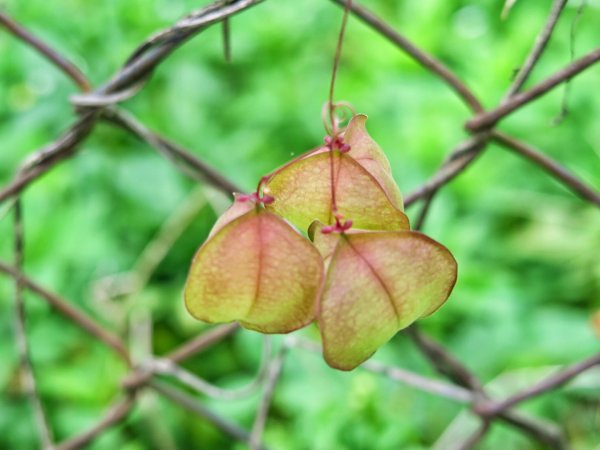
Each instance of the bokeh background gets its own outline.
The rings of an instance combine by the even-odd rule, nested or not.
[[[540,379],[554,368],[599,352],[600,337],[591,320],[600,309],[600,211],[579,199],[540,170],[502,148],[492,145],[472,167],[442,191],[433,206],[424,231],[450,248],[459,263],[459,281],[450,300],[436,315],[421,322],[422,328],[445,345],[500,396]],[[208,328],[185,313],[181,294],[190,260],[228,200],[184,176],[154,151],[117,128],[100,124],[76,157],[52,170],[25,193],[26,273],[121,333],[129,333],[134,354],[144,354],[149,347],[130,325],[141,321],[152,326],[152,351],[160,355]],[[320,113],[326,99],[341,10],[326,0],[287,2],[270,0],[232,19],[232,64],[224,62],[220,27],[214,27],[192,40],[161,65],[142,92],[122,105],[153,129],[185,147],[250,191],[260,176],[322,141],[324,134]],[[358,369],[346,374],[329,369],[318,355],[294,350],[288,358],[267,425],[265,442],[277,450],[442,449],[472,431],[476,422],[463,407]],[[449,151],[466,136],[461,126],[470,113],[446,86],[356,19],[350,19],[336,94],[369,116],[368,129],[386,152],[403,193],[411,192],[432,174]],[[489,107],[498,103],[546,18],[551,2],[518,1],[505,20],[500,19],[504,0],[367,0],[363,3],[456,71]],[[74,61],[97,85],[111,76],[141,41],[206,2],[187,0],[54,0],[7,0],[1,7]],[[26,301],[33,362],[55,434],[63,439],[93,424],[111,401],[126,370],[116,356],[52,312],[45,303],[28,294]],[[0,186],[8,182],[25,156],[58,136],[75,119],[68,98],[76,92],[70,81],[33,51],[0,30]],[[566,95],[562,86],[508,118],[499,128],[542,149],[596,188],[600,187],[600,67],[594,67],[572,81]],[[162,399],[148,394],[124,424],[108,430],[89,449],[243,449],[215,428]],[[0,277],[0,449],[38,448],[31,408],[23,396],[12,329],[13,288],[9,279]],[[591,371],[563,389],[521,405],[520,410],[560,424],[575,449],[600,449],[600,371]],[[600,1],[590,0],[576,23],[579,1],[570,1],[531,82],[538,81],[599,44]],[[260,361],[261,337],[245,330],[183,365],[219,386],[240,386],[251,379]],[[125,298],[107,299],[107,287],[122,279],[166,222],[187,213],[191,222],[140,292]],[[433,370],[401,333],[375,355],[375,359],[433,376]],[[210,408],[249,429],[260,397],[258,393],[243,401],[227,402],[202,399]],[[497,423],[480,449],[542,449],[513,430]],[[12,225],[9,214],[0,221],[0,258],[11,261]],[[565,100],[569,113],[557,123]],[[315,339],[314,328],[300,333]]]

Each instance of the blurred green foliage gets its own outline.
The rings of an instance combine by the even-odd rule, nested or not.
[[[548,367],[573,362],[600,349],[589,319],[600,307],[600,214],[537,168],[494,145],[468,171],[443,191],[433,206],[425,231],[451,249],[459,263],[459,281],[448,305],[421,325],[502,395],[547,372]],[[224,63],[219,28],[214,26],[184,46],[162,64],[141,93],[123,105],[147,125],[184,146],[250,191],[261,175],[322,141],[321,106],[325,102],[341,10],[325,0],[298,2],[268,1],[232,19],[233,64]],[[207,202],[141,292],[128,302],[98,300],[94,288],[102,278],[128,271],[162,225],[187,198],[195,185],[149,148],[118,129],[100,124],[75,158],[57,167],[24,193],[26,232],[26,273],[122,333],[133,319],[149,312],[153,322],[153,352],[164,353],[207,328],[188,317],[180,294],[190,261],[223,206],[223,200]],[[294,350],[286,365],[267,426],[266,442],[277,450],[429,449],[444,432],[460,437],[472,429],[460,406],[362,371],[340,373],[327,368],[319,356]],[[461,125],[470,115],[466,108],[446,86],[360,22],[350,20],[336,94],[370,116],[369,130],[390,157],[396,180],[405,194],[427,179],[454,145],[466,137]],[[498,102],[546,18],[550,2],[518,1],[506,21],[500,18],[504,0],[429,0],[415,1],[373,0],[363,2],[456,71],[490,108]],[[109,78],[143,39],[200,5],[192,0],[6,1],[5,10],[78,64],[96,85]],[[33,296],[26,297],[33,360],[55,434],[63,439],[93,424],[115,395],[126,369],[112,353],[68,323]],[[76,91],[70,81],[29,48],[2,32],[0,36],[0,185],[5,185],[26,155],[55,138],[75,119],[67,98]],[[559,88],[505,120],[500,128],[542,149],[596,188],[600,188],[600,70],[596,66],[572,81],[567,99],[570,114],[558,125],[552,125],[560,111],[565,89]],[[148,396],[124,424],[111,429],[89,447],[93,449],[242,449],[211,426],[160,398]],[[12,283],[0,277],[0,448],[24,450],[38,446],[31,410],[21,391],[12,328]],[[559,423],[576,449],[597,449],[600,441],[600,375],[586,382],[523,404],[522,410]],[[251,379],[260,358],[260,336],[245,331],[183,365],[198,374],[224,386],[238,386]],[[568,5],[547,51],[531,78],[538,81],[569,62],[577,0]],[[432,376],[433,372],[404,335],[400,335],[376,354],[377,359]],[[580,55],[598,46],[600,2],[589,0],[575,31],[575,53]],[[510,428],[497,424],[480,449],[530,449],[541,448]],[[257,396],[231,403],[205,400],[212,409],[249,429],[258,400]],[[0,222],[0,258],[11,260],[12,227],[9,215]]]

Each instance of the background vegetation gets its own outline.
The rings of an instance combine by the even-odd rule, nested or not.
[[[420,324],[498,393],[504,395],[547,374],[554,366],[568,364],[599,351],[599,337],[591,318],[600,310],[600,213],[543,173],[500,147],[491,146],[476,164],[441,193],[434,203],[424,231],[451,249],[459,263],[459,282],[447,306]],[[184,177],[144,144],[108,125],[100,125],[78,156],[54,169],[23,195],[26,230],[25,272],[121,332],[140,316],[152,319],[152,351],[161,355],[206,328],[185,313],[181,293],[190,260],[228,200]],[[341,11],[326,0],[268,1],[232,19],[233,63],[224,61],[219,27],[214,27],[180,49],[156,71],[143,93],[123,105],[150,127],[182,145],[250,191],[258,177],[324,139],[320,111],[326,97]],[[265,442],[277,450],[439,449],[472,431],[475,421],[461,406],[361,370],[346,374],[329,369],[318,355],[297,350],[288,357],[266,429]],[[336,95],[370,116],[368,129],[386,152],[402,191],[409,193],[432,174],[449,151],[466,136],[461,125],[471,114],[447,87],[361,23],[350,19]],[[417,1],[371,0],[363,2],[455,70],[489,106],[497,103],[527,53],[548,12],[549,2],[518,1],[506,20],[500,18],[504,0],[425,0]],[[200,5],[192,0],[23,1],[7,0],[4,9],[77,63],[95,84],[106,80],[147,36]],[[27,312],[33,362],[55,434],[64,438],[94,423],[117,392],[126,368],[113,354],[62,319],[45,304],[28,295]],[[26,155],[57,137],[74,116],[67,97],[75,92],[71,82],[25,45],[0,32],[0,185],[6,184]],[[597,66],[574,79],[567,92],[568,116],[556,124],[566,92],[561,87],[508,118],[500,128],[542,149],[593,186],[600,188],[600,73]],[[245,447],[163,399],[148,394],[125,423],[104,433],[90,449],[240,449]],[[9,279],[0,277],[0,449],[36,449],[37,439],[30,408],[23,396],[12,329],[12,286]],[[519,409],[560,424],[575,449],[600,449],[600,371],[590,371],[562,390],[524,404]],[[127,299],[107,300],[102,294],[108,277],[129,271],[163,224],[185,205],[197,205],[194,222],[174,245],[142,291]],[[183,365],[203,377],[222,386],[238,386],[251,379],[260,360],[261,338],[253,332],[241,332]],[[531,82],[539,81],[570,61],[572,50],[579,56],[598,46],[600,2],[589,0],[573,32],[579,2],[570,1]],[[377,353],[375,359],[433,376],[432,370],[407,337],[401,334]],[[202,399],[214,410],[249,429],[260,394],[243,401],[227,402]],[[541,449],[511,429],[497,424],[480,449]],[[12,259],[12,224],[9,216],[0,221],[0,259]],[[132,347],[141,355],[145,350],[133,332]],[[301,333],[313,338],[314,328]]]

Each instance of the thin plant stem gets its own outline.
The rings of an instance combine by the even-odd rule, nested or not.
[[[345,5],[340,29],[337,42],[333,65],[329,93],[329,100],[328,104],[330,125],[331,125],[331,134],[332,138],[336,137],[338,133],[336,121],[334,117],[335,113],[334,94],[338,70],[343,44],[345,34],[349,15],[352,5],[352,0],[348,0]]]
[[[43,405],[40,395],[33,367],[27,334],[26,325],[26,315],[24,299],[24,291],[25,285],[22,276],[14,277],[15,287],[15,312],[14,331],[20,359],[20,365],[23,375],[26,392],[33,410],[36,425],[41,445],[45,449],[49,449],[53,448],[53,437]],[[21,270],[23,265],[24,257],[24,241],[23,228],[22,205],[19,197],[14,204],[14,245],[15,267]]]
[[[278,353],[271,361],[267,369],[266,380],[264,390],[248,441],[249,446],[251,450],[258,450],[262,447],[261,440],[266,424],[273,397],[276,386],[282,373],[283,366],[290,346],[289,342],[293,338],[289,337],[283,343]]]
[[[348,19],[352,4],[352,0],[350,0],[345,4],[341,26],[339,32],[333,63],[329,92],[328,108],[329,116],[329,126],[332,128],[327,132],[330,136],[329,149],[330,159],[331,211],[336,221],[338,221],[337,212],[337,207],[336,192],[334,174],[334,161],[335,157],[334,152],[335,142],[339,133],[338,123],[335,117],[335,112],[336,106],[334,102],[335,87],[337,76]]]

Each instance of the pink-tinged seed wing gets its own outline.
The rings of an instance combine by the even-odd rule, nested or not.
[[[279,172],[268,183],[269,192],[276,200],[267,208],[289,220],[302,230],[306,230],[315,219],[327,224],[333,224],[335,220],[332,212],[331,165],[331,156],[329,152],[323,152],[302,159]],[[391,202],[384,190],[374,177],[362,166],[349,156],[335,151],[333,155],[334,176],[333,180],[338,211],[344,218],[353,220],[354,227],[369,230],[400,230],[409,228],[408,217]]]
[[[321,222],[315,220],[310,226],[308,230],[308,236],[317,250],[318,250],[322,257],[324,262],[325,271],[326,272],[340,237],[339,233],[333,233],[323,234],[321,231],[325,225]]]
[[[403,211],[403,203],[402,196],[398,187],[393,178],[389,161],[384,153],[376,142],[371,138],[366,129],[367,116],[363,114],[357,114],[351,120],[343,133],[344,143],[348,144],[351,148],[348,155],[352,157],[372,175],[380,184],[394,206]]]
[[[315,317],[316,300],[323,276],[322,258],[313,246],[282,219],[263,209],[253,208],[251,211],[227,224],[200,248],[193,261],[185,289],[185,302],[188,310],[195,318],[212,323],[238,321],[246,328],[266,333],[287,333],[310,323]]]
[[[363,362],[398,332],[418,319],[435,311],[446,301],[455,283],[457,268],[455,259],[446,248],[421,233],[405,231],[393,232],[369,232],[338,235],[338,243],[330,261],[319,308],[318,319],[324,347],[324,357],[330,366],[344,370],[351,370]]]
[[[248,200],[244,201],[240,200],[240,196],[244,196],[244,194],[236,194],[234,196],[234,202],[217,220],[213,226],[209,235],[208,238],[210,238],[228,224],[239,217],[247,213],[256,207],[256,202]]]

